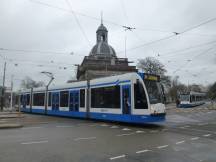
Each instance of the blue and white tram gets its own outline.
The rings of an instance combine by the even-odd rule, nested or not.
[[[195,92],[191,91],[191,92],[183,94],[180,95],[180,103],[179,107],[182,108],[186,108],[193,107],[201,105],[205,103],[205,98],[206,94],[204,93]]]
[[[95,79],[88,81],[84,81],[69,83],[67,85],[56,87],[50,87],[47,94],[44,88],[34,88],[36,89],[21,92],[20,96],[21,102],[21,111],[35,113],[52,115],[84,118],[106,120],[133,123],[157,122],[165,120],[165,106],[163,103],[163,94],[159,82],[159,77],[147,74],[129,73],[125,74]],[[47,102],[47,106],[45,106],[45,102]]]

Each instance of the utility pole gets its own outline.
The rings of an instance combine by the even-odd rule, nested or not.
[[[4,99],[5,87],[5,79],[6,65],[6,61],[4,64],[4,68],[3,81],[2,91],[1,100],[1,111],[3,111],[4,105],[4,101],[5,97]]]
[[[44,74],[50,78],[50,80],[46,86],[45,99],[45,114],[47,114],[48,102],[48,90],[49,86],[54,79],[53,74],[50,72],[43,71],[40,73]]]
[[[11,111],[13,107],[13,74],[11,77],[11,94],[10,105]]]

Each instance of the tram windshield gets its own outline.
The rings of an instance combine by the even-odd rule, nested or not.
[[[162,103],[162,92],[161,87],[158,81],[148,80],[144,80],[145,85],[148,93],[149,99],[149,100],[151,104]]]
[[[189,101],[189,95],[180,95],[180,100],[183,101]]]

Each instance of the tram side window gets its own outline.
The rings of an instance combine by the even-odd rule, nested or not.
[[[93,88],[91,90],[91,107],[96,108],[119,108],[120,110],[120,86],[111,86],[111,87]]]
[[[30,94],[28,94],[26,95],[27,99],[27,105],[30,105]]]
[[[144,88],[141,83],[138,83],[134,84],[134,95],[135,109],[148,109],[148,107],[146,95],[144,89]]]
[[[48,95],[48,106],[51,106],[51,92],[49,92]]]
[[[85,89],[80,89],[80,107],[85,107]]]
[[[23,95],[20,95],[20,103],[22,106],[23,102]]]
[[[37,93],[33,94],[33,106],[44,106],[45,94],[46,93]]]
[[[61,91],[60,94],[60,107],[68,107],[69,99],[68,101],[69,92],[67,91]]]

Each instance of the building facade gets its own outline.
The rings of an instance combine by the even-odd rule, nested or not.
[[[115,51],[108,43],[108,31],[106,27],[101,23],[96,32],[96,44],[91,50],[89,54],[89,56],[85,56],[82,63],[78,66],[77,73],[77,79],[80,80],[84,80],[102,77],[121,74],[131,72],[136,72],[137,70],[135,66],[130,66],[129,63],[130,63],[127,58],[118,58]]]

